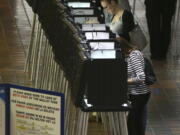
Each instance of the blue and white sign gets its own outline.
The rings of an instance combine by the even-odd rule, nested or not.
[[[8,93],[8,100],[5,100],[2,98],[0,98],[0,107],[2,108],[0,121],[1,122],[0,124],[2,130],[0,135],[54,135],[64,135],[64,95],[60,93],[56,92],[36,89],[13,85],[7,84],[2,84],[2,86],[5,86],[9,88],[3,91]],[[5,121],[6,121],[3,116],[8,113],[5,113],[5,110],[9,112],[9,121],[7,125],[9,125],[9,133],[5,131],[7,128],[1,125],[5,125]],[[9,103],[6,104],[4,103],[8,101]],[[7,104],[9,107],[5,107]],[[1,89],[1,84],[0,87]]]

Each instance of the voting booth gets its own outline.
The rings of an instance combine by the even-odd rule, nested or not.
[[[83,69],[80,84],[80,91],[77,99],[79,100],[77,104],[83,111],[101,111],[99,112],[106,111],[125,111],[129,110],[130,106],[130,105],[127,99],[127,63],[124,56],[119,47],[115,41],[111,40],[90,40],[92,41],[88,41],[88,46],[90,47],[89,51],[86,52],[87,56],[89,59],[84,62],[83,65]]]

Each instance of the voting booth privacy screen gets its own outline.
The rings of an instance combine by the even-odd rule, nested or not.
[[[51,91],[42,90],[31,88],[25,87],[9,84],[0,84],[0,135],[27,135],[32,134],[36,135],[37,134],[42,135],[40,134],[57,135],[64,135],[64,96],[63,94]]]
[[[84,111],[100,111],[98,112],[105,111],[126,111],[130,109],[130,105],[127,98],[127,63],[124,58],[123,54],[117,55],[116,54],[116,50],[114,55],[113,52],[110,57],[114,57],[112,58],[106,58],[107,56],[100,55],[96,55],[91,59],[84,62],[82,75],[80,86],[80,91],[76,98],[77,100],[77,106],[78,106]]]

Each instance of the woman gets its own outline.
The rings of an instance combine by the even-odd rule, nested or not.
[[[149,86],[145,84],[144,62],[144,60],[143,56],[141,52],[135,48],[131,47],[131,45],[124,39],[120,37],[117,39],[120,45],[120,47],[125,54],[127,60],[128,70],[128,92],[130,103],[131,101],[132,108],[129,113],[128,118],[128,129],[129,135],[145,135],[145,126],[144,126],[146,119],[145,120],[146,114],[146,105],[150,97],[150,90]]]
[[[107,13],[111,14],[112,16],[111,22],[108,24],[112,32],[117,34],[117,36],[119,36],[123,37],[127,40],[129,41],[130,40],[129,33],[134,27],[135,26],[134,24],[134,20],[133,16],[131,12],[121,7],[122,6],[118,4],[118,0],[101,0],[101,4],[104,9],[105,9]]]

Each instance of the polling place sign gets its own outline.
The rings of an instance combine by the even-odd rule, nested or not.
[[[8,84],[1,84],[0,87],[0,93],[4,92],[4,96],[2,93],[1,95],[0,102],[0,106],[4,111],[0,112],[1,113],[0,124],[2,131],[2,135],[64,135],[64,95],[61,93],[31,88]],[[5,115],[5,119],[3,119],[4,114]],[[2,104],[1,102],[2,99]]]

